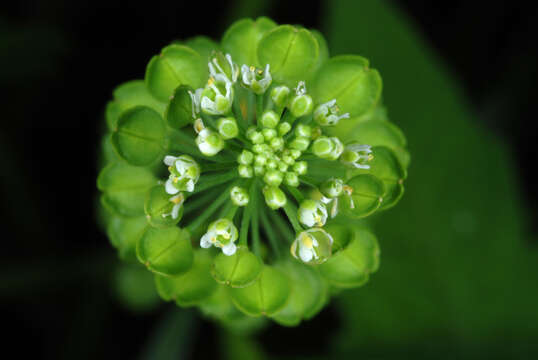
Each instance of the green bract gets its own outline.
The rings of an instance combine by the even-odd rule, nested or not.
[[[379,265],[379,248],[376,239],[362,219],[394,206],[402,196],[410,158],[404,133],[389,121],[380,101],[382,85],[379,73],[362,57],[355,55],[329,56],[329,47],[321,33],[298,26],[276,24],[270,19],[262,17],[255,20],[243,19],[231,25],[219,43],[202,36],[171,44],[151,59],[146,69],[145,80],[134,80],[118,86],[105,110],[107,130],[101,143],[100,170],[97,183],[103,208],[100,213],[108,235],[121,259],[132,263],[133,267],[118,285],[123,294],[138,294],[131,287],[139,275],[141,284],[148,284],[148,275],[154,276],[158,294],[165,300],[174,301],[180,306],[198,306],[204,314],[234,328],[260,326],[252,317],[266,316],[285,326],[294,326],[316,315],[338,289],[362,286]]]

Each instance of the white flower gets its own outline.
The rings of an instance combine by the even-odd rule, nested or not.
[[[324,126],[331,126],[335,125],[342,119],[350,117],[349,113],[341,114],[343,115],[338,115],[339,109],[336,103],[336,99],[332,100],[320,105],[315,109],[314,114],[314,119],[319,125]]]
[[[170,175],[165,184],[165,189],[167,193],[174,195],[181,191],[193,192],[195,185],[198,181],[200,176],[200,167],[189,155],[183,155],[176,157],[168,155],[164,159],[164,163],[169,166]]]
[[[206,113],[213,115],[223,115],[230,111],[233,100],[233,96],[232,83],[228,81],[220,81],[216,78],[210,76],[207,86],[201,94],[201,109]]]
[[[179,193],[179,194],[170,198],[170,202],[174,203],[174,205],[171,212],[166,214],[162,214],[162,217],[165,218],[170,215],[174,220],[178,218],[180,209],[181,209],[185,200],[183,193]]]
[[[268,63],[267,65],[266,63],[265,70],[257,69],[253,66],[242,65],[241,69],[242,77],[242,81],[244,85],[251,89],[254,93],[259,94],[263,94],[267,89],[271,85],[272,79],[271,75],[269,71],[270,67]]]
[[[327,219],[327,210],[325,206],[322,202],[309,199],[302,201],[298,210],[298,218],[301,223],[309,227],[317,226],[320,227],[324,225]]]
[[[203,91],[203,88],[198,88],[200,89],[196,89],[194,93],[193,92],[189,90],[188,92],[191,98],[192,106],[192,117],[196,119],[198,114],[200,113],[201,95]]]
[[[248,193],[246,189],[238,186],[234,186],[231,190],[230,192],[230,196],[232,200],[233,203],[237,206],[246,206],[249,202],[250,198]]]
[[[344,163],[360,169],[370,169],[370,166],[366,163],[373,159],[373,155],[372,153],[371,146],[367,145],[357,144],[350,144],[345,147],[340,160]]]
[[[215,56],[208,64],[210,76],[214,77],[216,80],[225,82],[236,83],[239,73],[237,65],[233,63],[232,59],[230,54],[226,54],[225,57],[227,64],[230,68],[230,72],[229,77],[219,63],[217,58]]]
[[[214,156],[224,148],[224,141],[221,135],[207,128],[203,128],[199,133],[195,141],[201,153],[207,156]]]
[[[200,246],[203,248],[207,248],[214,246],[222,249],[223,253],[228,256],[233,255],[236,251],[237,248],[234,242],[238,239],[238,233],[237,229],[231,220],[224,218],[217,220],[210,224],[206,233],[202,237],[200,241]]]
[[[298,234],[290,249],[292,256],[301,260],[306,263],[321,263],[325,261],[330,257],[333,241],[332,236],[324,230],[320,228],[312,228]]]

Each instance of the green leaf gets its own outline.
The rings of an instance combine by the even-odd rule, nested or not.
[[[206,80],[207,76],[207,72],[206,68],[207,64],[197,52],[186,46],[173,44],[162,49],[161,54],[153,57],[148,64],[145,77],[146,84],[148,89],[153,96],[163,102],[168,102],[170,97],[175,89],[180,85],[188,85],[194,88],[198,88],[202,86]]]
[[[171,227],[160,229],[149,227],[144,233],[138,242],[136,251],[139,261],[145,265],[150,270],[158,274],[169,275],[178,275],[184,273],[190,269],[193,264],[193,253],[189,233],[182,229],[175,227]]]
[[[257,51],[258,43],[264,34],[266,32],[277,26],[271,19],[264,17],[258,17],[255,22],[251,19],[242,19],[231,25],[225,33],[221,42],[223,51],[230,54],[235,62],[240,66],[244,64],[251,66],[260,66],[257,56]]]
[[[109,130],[113,131],[116,130],[117,122],[120,115],[127,110],[136,106],[146,106],[151,108],[163,116],[166,105],[164,102],[159,101],[150,94],[145,84],[144,80],[133,80],[117,86],[113,92],[113,96],[114,100],[108,103],[106,111],[106,117]]]
[[[311,88],[316,102],[321,103],[336,99],[338,107],[340,108],[341,113],[349,113],[351,117],[362,115],[372,109],[378,102],[380,98],[382,89],[382,83],[381,78],[377,70],[369,68],[368,61],[364,58],[354,55],[344,55],[334,57],[324,64],[318,72]],[[342,121],[349,121],[349,119],[343,119]]]
[[[136,255],[136,248],[138,240],[142,237],[148,226],[145,216],[129,217],[113,216],[109,216],[109,221],[107,225],[106,231],[112,245],[118,250],[119,256],[122,260],[138,263]]]
[[[192,100],[189,91],[193,91],[192,87],[185,85],[180,85],[174,92],[173,97],[168,105],[166,109],[165,118],[169,126],[178,130],[185,126],[194,123],[192,104]]]
[[[230,288],[230,292],[233,302],[239,310],[250,316],[258,316],[262,315],[271,316],[277,312],[285,306],[290,294],[290,285],[288,277],[280,270],[268,265],[264,265],[260,276],[252,285],[242,288]]]
[[[375,212],[379,208],[383,201],[383,197],[385,194],[385,187],[383,182],[375,176],[368,174],[362,174],[354,177],[347,181],[347,185],[353,189],[351,195],[347,195],[345,194],[339,197],[339,205],[345,215],[354,218],[360,218],[368,216]]]
[[[262,267],[262,263],[258,257],[251,252],[245,247],[239,246],[235,254],[228,256],[222,253],[221,253],[215,257],[211,271],[214,278],[217,282],[233,287],[245,287],[257,280],[261,273]]]
[[[201,57],[203,63],[207,63],[212,53],[220,50],[220,45],[211,39],[206,36],[195,36],[185,41],[185,45],[196,51]]]
[[[366,230],[358,228],[354,228],[349,233],[349,238],[344,240],[344,246],[337,251],[324,263],[318,266],[321,275],[328,280],[331,285],[342,288],[350,288],[360,286],[368,282],[369,274],[375,271],[379,265],[379,248],[375,236],[370,232]],[[327,224],[325,228],[330,234],[333,231],[330,224]],[[339,227],[335,223],[334,227]]]
[[[372,148],[373,160],[369,161],[370,169],[358,169],[350,171],[351,176],[358,174],[370,174],[383,181],[385,188],[385,193],[381,205],[381,209],[387,209],[395,205],[403,195],[404,189],[403,182],[407,175],[406,171],[401,166],[395,156],[389,148],[382,146],[377,146]]]
[[[261,65],[270,64],[271,74],[276,82],[283,83],[289,86],[296,86],[298,81],[308,79],[314,67],[318,60],[319,52],[318,40],[306,29],[299,29],[290,25],[281,25],[266,33],[259,42],[257,52],[259,61]]]
[[[147,220],[153,227],[162,228],[173,226],[177,224],[181,220],[184,209],[181,205],[177,218],[173,219],[171,215],[174,204],[170,199],[173,195],[167,194],[163,185],[157,185],[148,191],[144,206],[144,211],[147,217]]]
[[[125,264],[117,267],[114,280],[116,295],[122,305],[134,312],[146,312],[154,309],[160,304],[160,299],[156,291],[152,273],[147,271],[144,267],[139,264]]]
[[[133,166],[123,163],[112,163],[104,168],[100,173],[97,180],[97,186],[103,193],[101,200],[105,207],[114,213],[126,216],[135,216],[144,214],[144,203],[147,192],[151,187],[157,183],[157,179],[148,169]]]
[[[209,298],[217,288],[217,284],[210,275],[211,258],[207,250],[199,250],[194,253],[194,260],[191,268],[186,272],[180,275],[174,276],[168,276],[156,275],[155,278],[158,294],[164,299],[168,301],[173,300],[180,306],[190,306],[195,305]]]
[[[316,40],[318,44],[319,51],[319,55],[317,59],[316,63],[312,69],[312,73],[316,73],[321,67],[329,58],[329,51],[328,46],[326,40],[322,34],[318,31],[314,29],[309,29],[310,33],[313,35]]]
[[[118,154],[130,164],[137,166],[148,166],[162,158],[165,150],[166,130],[161,116],[155,111],[150,108],[142,106],[137,106],[122,113],[118,121],[117,129],[112,136],[112,142]]]
[[[293,260],[289,260],[276,265],[290,277],[291,291],[289,299],[286,305],[272,317],[277,323],[286,326],[297,326],[303,319],[313,317],[327,301],[327,288],[316,269]]]

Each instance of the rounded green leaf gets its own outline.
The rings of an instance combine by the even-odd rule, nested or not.
[[[369,274],[377,270],[379,263],[379,248],[375,236],[367,230],[354,228],[349,234],[349,238],[343,240],[344,246],[334,253],[332,257],[318,267],[321,275],[328,280],[331,285],[342,288],[349,288],[361,286],[368,281]],[[326,230],[331,234],[338,226],[349,226],[349,224],[337,224],[339,225],[326,226]]]
[[[153,57],[146,68],[145,81],[148,89],[154,97],[163,102],[168,102],[170,97],[175,89],[180,85],[188,85],[194,88],[198,88],[202,86],[206,80],[207,65],[200,55],[192,49],[186,46],[174,44],[162,49],[161,54]]]
[[[144,211],[147,217],[148,222],[153,226],[159,228],[163,228],[175,225],[181,220],[184,209],[181,205],[177,218],[173,219],[171,215],[175,203],[169,200],[174,196],[167,193],[163,185],[158,185],[150,189],[146,197],[144,207]]]
[[[234,61],[240,66],[244,64],[251,66],[261,66],[257,58],[257,51],[258,43],[264,34],[266,32],[277,26],[270,18],[260,17],[255,20],[249,19],[243,19],[236,22],[229,27],[222,39],[222,48],[225,53],[230,53]]]
[[[168,276],[156,275],[155,278],[157,290],[159,294],[163,299],[168,301],[173,300],[180,306],[190,306],[195,305],[209,298],[215,291],[218,285],[213,279],[210,274],[211,258],[208,251],[202,250],[194,252],[194,260],[191,268],[186,272],[180,275],[172,276]]]
[[[245,287],[253,283],[260,276],[262,268],[262,263],[260,259],[246,248],[240,246],[233,255],[229,256],[221,253],[215,257],[211,272],[215,280],[220,283],[233,287]]]
[[[166,275],[179,275],[189,270],[193,263],[193,252],[190,240],[190,236],[187,231],[176,227],[170,227],[161,229],[149,227],[144,233],[138,242],[137,247],[137,254],[139,261],[143,263],[148,269],[156,273]]]
[[[316,40],[318,44],[319,51],[319,55],[315,64],[312,70],[313,73],[317,72],[317,71],[329,58],[329,51],[327,43],[323,35],[318,31],[314,29],[309,30]]]
[[[312,92],[317,103],[324,103],[335,98],[341,113],[349,113],[352,117],[362,115],[374,107],[379,100],[382,88],[382,83],[381,78],[377,70],[369,68],[367,60],[359,56],[344,55],[332,58],[322,66],[315,77],[312,88]],[[341,122],[349,121],[351,119],[343,119]]]
[[[101,200],[103,205],[109,210],[117,214],[127,216],[135,216],[144,214],[144,202],[148,190],[157,183],[157,179],[148,169],[117,162],[107,165],[100,173],[97,180],[97,186],[103,193]]]
[[[304,265],[296,261],[286,261],[277,266],[289,276],[291,285],[291,291],[289,299],[286,305],[272,317],[277,322],[282,325],[289,326],[295,326],[299,324],[301,320],[310,316],[315,313],[317,313],[326,301],[326,287],[317,271],[312,267]]]
[[[106,231],[112,245],[118,250],[119,256],[122,260],[128,261],[137,262],[136,251],[137,242],[142,237],[148,226],[145,216],[130,217],[110,216]]]
[[[264,265],[260,276],[252,285],[242,288],[230,288],[230,292],[232,300],[236,307],[247,315],[256,316],[264,315],[271,316],[277,312],[285,306],[290,294],[290,285],[288,277],[280,270],[271,266]]]
[[[114,279],[116,295],[121,304],[130,310],[136,312],[144,312],[152,310],[159,305],[160,301],[159,295],[156,291],[152,273],[148,271],[139,264],[126,264],[117,268]]]
[[[382,146],[376,146],[371,149],[374,157],[369,163],[371,169],[355,169],[350,172],[350,176],[353,176],[357,174],[371,174],[383,181],[385,188],[385,193],[380,208],[385,209],[389,208],[395,205],[403,195],[404,189],[403,182],[407,175],[406,171],[402,167],[393,153],[389,148]]]
[[[377,210],[383,202],[383,197],[385,194],[385,187],[383,182],[375,176],[368,174],[362,174],[354,177],[347,181],[347,185],[353,189],[351,195],[345,194],[340,197],[340,208],[345,215],[354,218],[360,218],[368,216]]]
[[[146,106],[151,108],[156,111],[162,116],[167,105],[153,97],[149,92],[144,81],[145,80],[133,80],[120,85],[114,89],[113,94],[114,101],[110,102],[107,106],[106,113],[107,123],[111,131],[116,130],[117,121],[121,113],[136,106]]]
[[[191,124],[194,122],[192,106],[192,100],[189,91],[193,91],[192,87],[185,85],[180,85],[174,92],[173,97],[167,107],[165,114],[165,118],[169,126],[175,129],[180,129],[187,125]]]
[[[99,159],[99,163],[100,167],[104,167],[111,163],[120,161],[120,157],[115,150],[111,140],[112,134],[108,133],[102,137],[101,142],[101,151]]]
[[[144,106],[137,106],[122,113],[119,118],[116,131],[112,134],[112,142],[119,155],[131,165],[140,166],[148,166],[162,158],[165,150],[166,130],[162,118],[156,111]]]
[[[281,25],[266,33],[259,42],[257,52],[259,61],[261,65],[270,64],[271,73],[275,81],[291,86],[297,85],[298,81],[308,79],[314,67],[318,60],[319,52],[318,40],[307,30],[302,28],[301,29],[288,25]]]
[[[186,40],[185,45],[196,51],[201,57],[203,63],[208,63],[211,55],[214,51],[220,51],[220,45],[211,39],[206,36],[196,36]]]

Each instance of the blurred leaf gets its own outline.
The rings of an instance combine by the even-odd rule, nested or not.
[[[535,345],[525,340],[537,333],[538,315],[535,308],[538,293],[537,281],[536,254],[529,254],[522,241],[524,220],[509,151],[469,111],[464,97],[453,76],[445,71],[404,17],[384,1],[327,1],[328,19],[326,25],[331,54],[357,53],[368,58],[384,79],[383,97],[389,116],[406,134],[412,158],[406,195],[395,208],[378,216],[379,226],[374,226],[382,252],[382,265],[367,287],[351,292],[344,292],[340,302],[345,336],[340,336],[336,347],[343,352],[378,348],[381,343],[386,352],[405,344],[406,349],[421,344],[419,355],[431,348],[457,350],[471,356],[470,347],[479,353],[484,345],[511,355]],[[438,339],[438,344],[432,344],[431,339]]]

